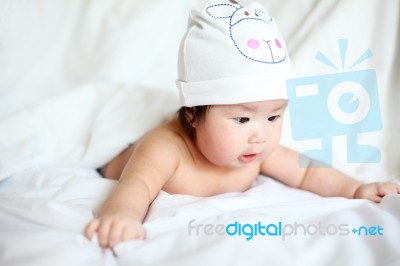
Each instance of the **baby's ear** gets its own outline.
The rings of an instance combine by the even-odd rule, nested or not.
[[[192,120],[196,111],[196,107],[185,107],[185,112],[189,118],[191,120]]]
[[[229,18],[238,8],[242,7],[239,3],[234,0],[210,0],[207,4],[205,8],[206,12],[212,17],[217,18]]]

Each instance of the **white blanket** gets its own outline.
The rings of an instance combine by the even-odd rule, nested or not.
[[[171,195],[162,191],[153,203],[144,224],[147,235],[146,240],[121,243],[112,250],[100,250],[96,238],[89,242],[83,235],[83,230],[116,183],[102,178],[93,170],[103,165],[130,143],[174,113],[178,107],[178,99],[174,83],[176,76],[176,56],[180,39],[185,29],[189,7],[202,7],[204,1],[161,1],[53,0],[17,1],[0,0],[0,265],[86,265],[384,265],[400,265],[400,196],[387,196],[380,205],[364,200],[349,200],[341,198],[323,198],[307,192],[289,188],[267,177],[259,176],[250,190],[242,193],[229,193],[207,198],[200,198],[187,195]],[[347,59],[353,63],[366,49],[371,49],[373,56],[352,70],[372,69],[376,71],[382,117],[382,130],[360,136],[361,140],[380,149],[382,157],[380,163],[352,164],[345,161],[345,138],[334,137],[334,165],[362,181],[376,181],[399,180],[400,172],[400,124],[397,115],[400,111],[398,87],[399,51],[398,42],[400,1],[365,1],[271,0],[261,1],[274,16],[287,43],[295,71],[300,75],[311,76],[347,72],[347,68],[337,71],[313,59],[319,50],[337,65],[341,65],[337,39],[348,39]],[[290,120],[286,115],[282,143],[300,151],[306,150],[319,140],[293,141]],[[246,241],[255,223],[257,235]]]
[[[0,229],[2,265],[114,265],[230,265],[397,265],[399,261],[400,229],[400,196],[386,196],[381,204],[375,204],[365,200],[349,200],[341,198],[323,198],[307,192],[289,188],[271,179],[260,176],[255,182],[253,188],[243,193],[228,193],[212,197],[202,198],[185,195],[172,195],[162,191],[152,205],[144,224],[148,238],[143,241],[130,241],[117,245],[113,250],[101,250],[95,237],[91,242],[82,235],[83,228],[93,217],[92,211],[97,210],[116,182],[100,178],[93,170],[66,168],[36,168],[22,171],[1,183],[0,218],[2,225]],[[265,237],[259,234],[247,241],[248,235],[231,236],[215,229],[219,225],[227,226],[236,222],[246,224],[278,225],[282,223],[281,235],[271,227]],[[234,234],[234,227],[228,231]]]

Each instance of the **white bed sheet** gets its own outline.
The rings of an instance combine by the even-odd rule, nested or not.
[[[251,189],[243,193],[228,193],[206,198],[183,195],[172,195],[162,191],[152,205],[144,224],[147,234],[147,239],[143,241],[130,241],[117,245],[114,249],[115,255],[110,249],[102,251],[95,237],[91,242],[82,235],[82,230],[110,191],[116,182],[100,178],[95,171],[73,168],[35,168],[27,169],[1,182],[0,211],[0,241],[2,265],[123,265],[231,265],[397,265],[400,260],[398,249],[400,242],[400,211],[399,206],[400,196],[390,196],[385,198],[381,204],[372,203],[366,200],[351,200],[340,198],[323,198],[307,192],[289,188],[267,177],[259,176]],[[329,228],[321,231],[327,235],[314,234],[314,229],[310,228],[311,235],[304,236],[300,228],[297,236],[289,235],[284,239],[280,236],[255,236],[247,242],[244,236],[233,236],[205,233],[201,226],[197,234],[194,226],[201,223],[216,226],[220,224],[227,225],[234,222],[267,224],[280,222],[292,225],[296,223],[308,226],[312,224]],[[381,226],[383,235],[366,235],[363,230],[360,235],[350,232],[344,235],[334,234],[341,224],[346,224],[349,230],[363,226]],[[194,218],[193,228],[189,234],[189,224]]]
[[[131,142],[172,114],[179,106],[174,82],[176,77],[176,55],[180,39],[185,29],[189,7],[201,7],[205,1],[170,1],[46,0],[22,1],[0,0],[0,265],[205,265],[400,265],[400,196],[387,196],[380,205],[363,200],[348,200],[340,198],[321,198],[310,193],[289,188],[269,178],[260,176],[249,191],[242,193],[229,193],[207,198],[200,198],[161,192],[153,204],[145,223],[147,240],[121,243],[113,251],[100,249],[96,239],[89,241],[82,234],[84,228],[116,183],[103,179],[92,169],[103,165]],[[348,39],[348,60],[353,60],[369,47],[375,55],[357,68],[376,70],[382,116],[383,130],[363,137],[382,151],[382,162],[375,164],[348,164],[343,160],[344,148],[340,139],[335,140],[335,166],[363,181],[400,180],[400,146],[399,93],[399,15],[400,1],[356,0],[343,1],[293,0],[261,1],[274,16],[287,43],[295,71],[302,76],[337,73],[313,58],[319,50],[339,64],[338,39]],[[384,236],[360,236],[353,234],[338,236],[315,235],[291,237],[284,241],[277,237],[255,237],[248,242],[242,237],[212,235],[189,235],[188,225],[193,218],[198,223],[227,225],[234,222],[298,223],[330,225],[349,224],[349,228],[381,226]],[[299,142],[292,139],[290,123],[286,115],[282,143],[300,151],[307,149],[309,142]]]

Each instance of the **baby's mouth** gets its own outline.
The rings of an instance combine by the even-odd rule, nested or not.
[[[258,158],[258,155],[256,154],[246,154],[248,155],[243,155],[239,157],[239,160],[244,163],[250,163],[254,161]]]

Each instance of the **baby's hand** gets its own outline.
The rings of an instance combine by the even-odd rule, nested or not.
[[[392,183],[387,183],[378,182],[374,183],[364,184],[358,187],[354,194],[354,198],[360,198],[368,199],[377,203],[379,203],[384,196],[392,194],[400,194],[400,184]]]
[[[90,222],[86,227],[84,234],[88,239],[92,239],[93,235],[97,232],[99,243],[102,248],[111,248],[120,242],[128,240],[141,239],[145,239],[145,232],[141,222],[134,218],[128,215],[112,214],[104,215],[97,218]]]

